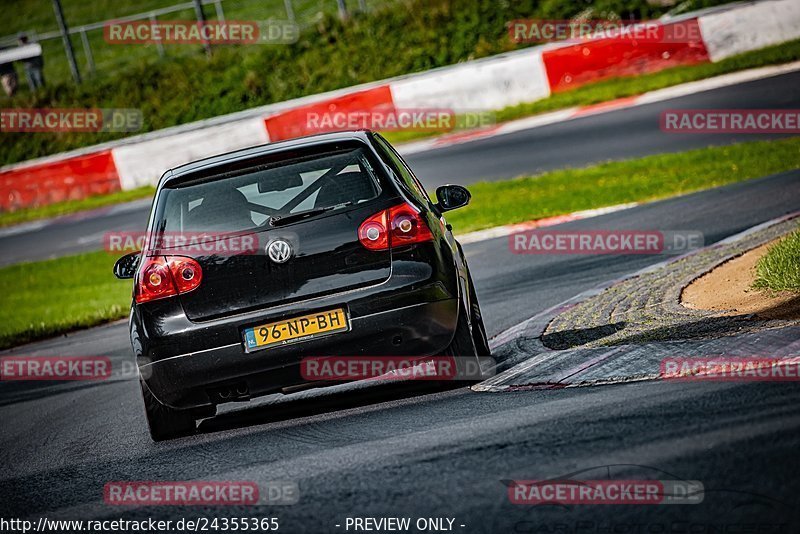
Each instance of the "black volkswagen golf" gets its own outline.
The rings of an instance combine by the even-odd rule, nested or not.
[[[117,277],[135,279],[130,319],[130,337],[138,365],[147,418],[154,441],[193,433],[198,419],[215,415],[217,405],[274,393],[287,393],[331,383],[310,381],[301,374],[301,359],[310,356],[457,356],[461,359],[490,355],[484,327],[466,259],[442,213],[468,204],[470,193],[457,184],[438,187],[434,204],[404,160],[383,137],[368,130],[318,135],[251,148],[191,163],[166,172],[159,182],[148,225],[144,250],[120,258],[115,267]]]

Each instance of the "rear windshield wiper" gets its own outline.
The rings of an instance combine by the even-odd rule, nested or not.
[[[352,201],[334,205],[299,212],[282,215],[274,216],[269,219],[270,226],[279,226],[324,213],[340,207],[345,207],[353,204],[353,202]]]

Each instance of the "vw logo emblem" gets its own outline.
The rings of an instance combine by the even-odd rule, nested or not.
[[[280,264],[287,262],[293,256],[293,251],[290,243],[283,239],[276,239],[268,244],[266,250],[268,257],[274,262]]]

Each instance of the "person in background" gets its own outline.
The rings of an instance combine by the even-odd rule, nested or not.
[[[39,56],[34,57],[23,60],[23,64],[27,81],[31,91],[44,87],[43,66],[43,58],[40,54]],[[19,37],[18,41],[20,46],[24,46],[28,44],[28,37],[24,34]]]
[[[13,63],[4,63],[0,65],[0,84],[2,84],[3,89],[7,96],[12,97],[16,92],[18,85],[18,81],[17,74],[13,66]]]

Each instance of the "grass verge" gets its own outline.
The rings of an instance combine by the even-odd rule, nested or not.
[[[8,226],[34,220],[45,219],[98,208],[153,196],[155,188],[147,186],[127,191],[119,191],[111,194],[94,196],[79,200],[72,200],[38,207],[22,209],[14,212],[0,212],[0,227]]]
[[[447,218],[460,233],[616,204],[657,199],[704,189],[793,169],[800,168],[800,136],[786,139],[753,142],[721,147],[711,147],[673,154],[656,155],[632,160],[606,163],[584,168],[553,171],[539,175],[498,182],[480,182],[469,187],[473,197],[470,206],[448,213]]]
[[[112,275],[112,267],[118,256],[103,251],[70,256],[51,260],[16,265],[0,269],[0,294],[4,295],[0,309],[0,349],[59,334],[80,328],[90,327],[127,316],[131,294],[131,282],[118,280]]]
[[[800,294],[800,229],[790,234],[771,247],[765,255],[756,263],[756,278],[752,286],[757,289],[765,289],[776,292],[787,291]]]
[[[627,202],[651,200],[731,183],[800,167],[800,138],[701,149],[683,153],[653,156],[627,161],[608,163],[585,168],[555,171],[536,176],[498,182],[484,182],[472,186],[473,200],[468,207],[447,214],[448,219],[460,233],[472,230]],[[115,280],[111,272],[116,256],[102,251],[40,262],[23,264],[0,269],[0,293],[4,297],[0,309],[0,349],[6,347],[126,317],[131,293],[131,282]],[[776,252],[777,262],[783,272],[794,268],[794,287],[800,287],[797,270],[800,240],[799,234],[790,253]]]

